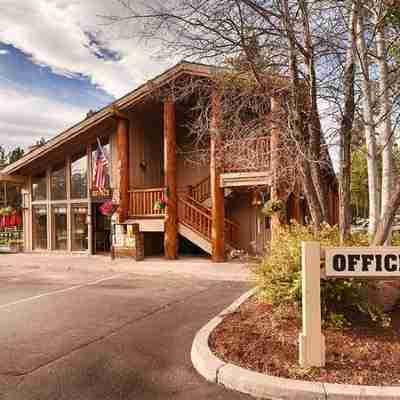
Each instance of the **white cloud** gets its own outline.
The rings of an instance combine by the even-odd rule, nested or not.
[[[100,22],[105,22],[95,16],[104,15],[116,11],[117,3],[109,0],[90,0],[80,1],[68,0],[26,0],[19,2],[12,0],[1,0],[0,9],[0,41],[13,45],[31,56],[32,60],[38,64],[49,66],[53,72],[71,77],[75,74],[83,74],[89,77],[93,83],[101,87],[114,96],[119,97],[129,91],[142,82],[165,69],[169,62],[155,62],[151,57],[156,54],[157,49],[140,46],[131,40],[116,38],[108,43],[111,49],[121,54],[122,59],[118,61],[105,60],[97,58],[88,46],[88,39],[84,32],[98,30]]]
[[[36,96],[26,91],[17,90],[13,88],[1,88],[0,93],[0,127],[0,143],[9,149],[18,146],[26,147],[32,144],[42,137],[49,138],[60,132],[75,123],[80,121],[85,115],[88,109],[83,109],[42,97]]]
[[[8,0],[0,0],[0,42],[12,45],[25,53],[37,64],[47,66],[55,73],[74,78],[81,74],[86,76],[96,85],[115,97],[119,97],[134,89],[137,85],[159,73],[175,61],[156,62],[151,57],[157,53],[157,49],[135,44],[133,40],[122,39],[120,35],[107,31],[107,47],[121,56],[118,61],[106,60],[96,57],[89,45],[89,39],[85,32],[97,33],[103,20],[96,16],[111,14],[117,11],[118,2],[110,0],[26,0],[22,1]],[[10,148],[17,145],[28,146],[42,136],[51,137],[80,120],[87,111],[62,102],[60,98],[46,98],[37,96],[17,83],[0,76],[0,143]],[[0,54],[6,54],[3,49]]]

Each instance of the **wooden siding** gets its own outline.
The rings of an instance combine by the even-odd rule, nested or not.
[[[239,222],[237,238],[239,248],[243,249],[252,253],[255,249],[251,245],[252,240],[255,245],[256,237],[256,217],[257,209],[251,205],[252,196],[250,192],[237,192],[232,198],[227,201],[226,210],[227,218],[229,218]]]
[[[129,146],[130,168],[129,175],[130,189],[157,187],[161,187],[164,183],[163,164],[163,134],[162,111],[161,106],[157,104],[146,104],[146,106],[138,107],[135,112],[130,114],[130,137]]]

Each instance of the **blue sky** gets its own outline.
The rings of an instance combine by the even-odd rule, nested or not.
[[[155,59],[159,52],[156,45],[149,46],[134,39],[121,26],[104,28],[104,20],[98,16],[121,13],[117,2],[112,0],[26,0],[19,2],[12,0],[0,0],[0,105],[0,144],[9,149],[18,145],[26,147],[42,137],[49,138],[82,119],[89,109],[99,109],[160,72],[178,60],[163,60]]]

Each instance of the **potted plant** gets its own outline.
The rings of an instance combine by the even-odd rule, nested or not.
[[[155,204],[154,202],[154,208],[153,206],[154,211],[163,211],[166,207],[166,201],[163,199],[158,199],[160,200],[156,200]]]

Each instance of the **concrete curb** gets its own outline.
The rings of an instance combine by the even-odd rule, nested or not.
[[[235,311],[246,300],[256,293],[255,287],[243,295],[198,331],[193,342],[191,352],[191,360],[196,370],[209,381],[217,383],[234,390],[251,395],[257,398],[275,400],[384,400],[400,400],[400,386],[390,386],[384,387],[374,386],[346,385],[304,381],[270,376],[239,367],[221,360],[212,353],[208,345],[209,337],[211,333],[222,321],[225,316]]]

